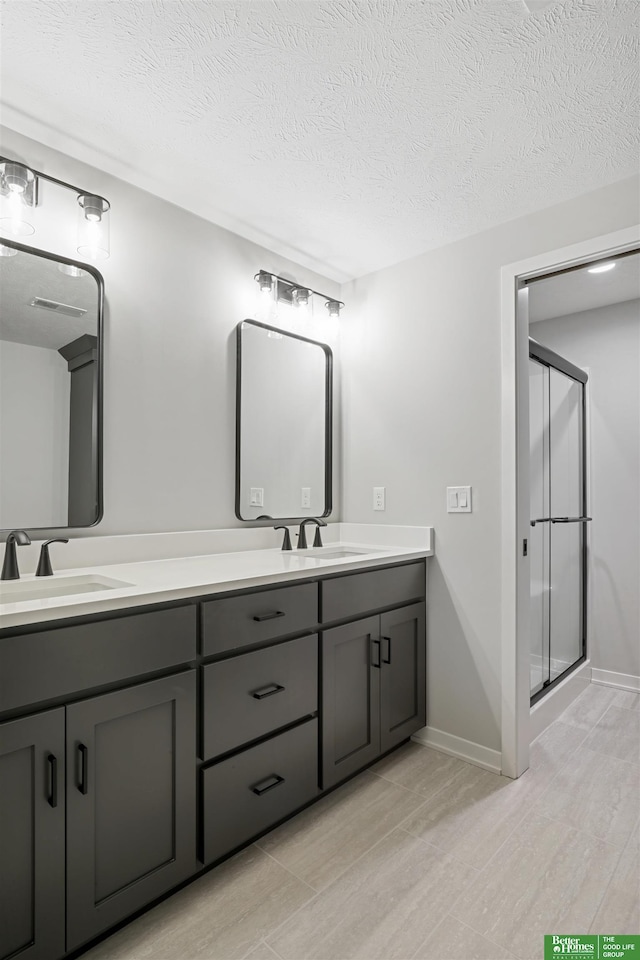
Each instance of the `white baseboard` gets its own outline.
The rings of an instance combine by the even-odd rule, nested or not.
[[[493,773],[500,774],[502,769],[501,752],[428,726],[422,729],[412,736],[412,740],[485,769]]]
[[[530,730],[529,739],[532,743],[551,723],[555,721],[584,690],[590,682],[592,672],[589,659],[587,660],[536,703],[530,710]]]
[[[640,693],[640,677],[633,675],[593,668],[591,679],[593,683],[605,685],[633,692]]]

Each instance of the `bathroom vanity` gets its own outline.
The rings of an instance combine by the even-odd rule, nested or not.
[[[405,740],[425,724],[425,639],[426,551],[399,551],[386,558],[320,565],[308,560],[290,575],[243,582],[177,597],[169,590],[141,599],[121,595],[99,608],[89,593],[86,603],[33,614],[0,630],[0,825],[3,920],[0,926],[0,959],[55,960],[75,950],[295,813]]]

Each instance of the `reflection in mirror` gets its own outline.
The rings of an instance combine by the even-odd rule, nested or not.
[[[100,422],[102,295],[102,278],[95,269],[0,239],[0,528],[7,530],[18,528],[37,529],[90,526],[101,517]]]
[[[332,352],[328,346],[248,319],[237,326],[237,412],[236,515],[242,520],[254,520],[264,516],[275,519],[328,516],[331,509],[332,379]]]

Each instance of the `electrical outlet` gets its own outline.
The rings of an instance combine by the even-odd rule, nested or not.
[[[385,487],[373,487],[373,511],[384,511],[386,508],[386,496]]]
[[[311,509],[311,487],[301,487],[301,508],[306,509]]]
[[[264,488],[250,488],[250,498],[249,505],[251,506],[260,507],[264,506]]]
[[[457,513],[472,512],[471,499],[471,486],[459,486],[455,487],[447,487],[447,513]]]

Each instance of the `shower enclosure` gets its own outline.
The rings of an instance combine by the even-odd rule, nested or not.
[[[530,455],[530,522],[529,545],[531,577],[531,631],[530,692],[532,705],[569,672],[586,659],[587,525],[591,518],[587,516],[585,429],[585,386],[588,375],[554,352],[531,339],[529,343]]]

